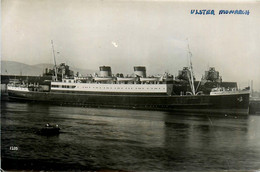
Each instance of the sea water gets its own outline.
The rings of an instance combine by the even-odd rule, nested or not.
[[[206,171],[237,170],[260,170],[260,116],[240,116],[225,114],[220,115],[210,114],[184,114],[168,112],[95,108],[58,106],[35,103],[29,103],[7,102],[2,101],[1,108],[1,165],[3,170],[52,170],[56,171],[73,170],[111,170],[134,171]],[[54,136],[46,136],[38,135],[37,131],[41,129],[46,123],[57,124],[61,127],[61,134]]]

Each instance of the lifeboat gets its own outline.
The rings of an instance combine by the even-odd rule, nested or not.
[[[137,79],[135,78],[129,78],[117,77],[117,81],[121,81],[125,82],[130,81],[135,81]]]
[[[95,79],[94,77],[95,81],[98,81],[96,82],[101,81],[109,81],[114,79],[111,77],[95,77]]]
[[[149,81],[147,82],[159,81],[160,78],[156,78],[155,77],[151,78],[140,78],[140,81],[142,82],[146,82]]]

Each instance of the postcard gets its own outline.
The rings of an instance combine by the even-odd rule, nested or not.
[[[1,171],[124,171],[129,172],[150,171],[260,171],[260,126],[260,33],[260,1],[206,1],[100,0],[1,0]]]

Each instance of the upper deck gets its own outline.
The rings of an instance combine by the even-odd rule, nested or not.
[[[65,82],[51,82],[51,91],[72,91],[91,92],[105,92],[124,93],[143,93],[162,94],[166,94],[172,91],[172,87],[169,86],[172,84],[112,84],[92,83],[79,83],[71,82],[69,83]]]

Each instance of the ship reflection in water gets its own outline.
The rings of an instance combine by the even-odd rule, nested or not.
[[[1,109],[1,116],[2,128],[1,132],[2,140],[1,145],[2,169],[7,170],[52,170],[56,171],[67,170],[112,170],[135,171],[188,171],[237,170],[255,170],[260,169],[260,116],[248,116],[244,117],[224,115],[222,117],[218,116],[213,116],[183,115],[166,112],[110,109],[103,109],[72,107],[55,106],[39,104],[35,104],[11,102],[2,102]],[[34,132],[47,123],[52,123],[59,124],[61,131],[59,135],[50,137],[38,135]]]

